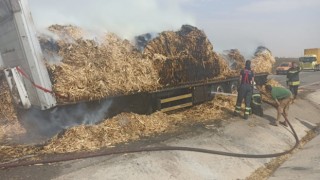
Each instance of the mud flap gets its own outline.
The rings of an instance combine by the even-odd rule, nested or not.
[[[12,97],[17,106],[25,109],[29,109],[31,107],[31,103],[30,101],[21,76],[15,67],[10,69],[6,69],[4,70],[6,78],[7,81],[11,92]]]

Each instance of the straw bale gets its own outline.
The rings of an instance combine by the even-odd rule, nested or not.
[[[63,43],[56,43],[59,47],[58,55],[63,58],[61,63],[48,66],[53,80],[53,88],[55,92],[65,98],[58,97],[58,102],[74,102],[84,100],[95,100],[102,99],[109,96],[133,94],[131,93],[155,90],[160,86],[158,82],[159,77],[157,73],[154,69],[151,61],[142,57],[141,53],[135,50],[128,40],[122,40],[114,34],[108,34],[100,41],[103,43],[99,43],[93,40],[76,39],[74,43],[70,43],[63,41]]]
[[[255,54],[254,58],[252,60],[252,68],[255,73],[261,73],[265,72],[270,73],[272,72],[272,68],[275,62],[275,58],[272,55],[271,51],[265,47],[261,46],[259,46],[256,51]]]
[[[175,32],[171,31],[167,31],[160,33],[158,37],[148,42],[144,50],[143,54],[154,61],[155,66],[159,73],[160,79],[160,83],[165,86],[170,85],[174,85],[193,82],[196,81],[203,81],[214,78],[221,73],[217,54],[213,52],[213,47],[203,31],[200,30],[195,27],[188,25],[183,25],[179,31]],[[160,54],[162,57],[158,58]]]

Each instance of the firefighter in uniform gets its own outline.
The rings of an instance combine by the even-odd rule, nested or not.
[[[289,88],[293,95],[294,99],[296,99],[298,91],[298,88],[300,84],[299,75],[299,74],[301,70],[301,69],[296,62],[292,62],[292,67],[288,70],[287,75],[287,86],[289,86]]]
[[[251,101],[253,90],[254,74],[252,70],[251,69],[251,61],[249,60],[247,60],[245,64],[245,69],[241,70],[240,75],[240,85],[238,89],[238,93],[236,105],[234,113],[234,115],[239,115],[241,111],[241,105],[243,100],[245,100],[245,108],[244,119],[248,119],[249,115],[251,112]]]

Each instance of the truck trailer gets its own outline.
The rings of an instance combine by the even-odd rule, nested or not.
[[[0,66],[4,71],[14,100],[18,107],[26,109],[36,109],[49,112],[53,109],[58,108],[63,108],[73,105],[67,104],[58,104],[53,91],[52,93],[52,83],[50,79],[48,71],[45,65],[44,59],[30,11],[26,0],[0,0]],[[142,114],[149,114],[156,111],[168,112],[183,108],[190,107],[213,99],[214,95],[218,93],[225,93],[234,94],[237,92],[237,88],[239,81],[239,76],[218,80],[209,80],[182,84],[172,87],[165,87],[156,91],[135,93],[130,95],[107,97],[106,100],[110,99],[112,102],[108,116],[112,116],[122,112],[132,112]],[[255,80],[257,85],[264,84],[267,79],[268,73],[256,74]],[[86,102],[91,104],[100,103],[102,100],[94,102]]]

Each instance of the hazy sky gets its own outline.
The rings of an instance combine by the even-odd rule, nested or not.
[[[129,39],[136,35],[142,34],[148,32],[160,32],[166,30],[178,30],[182,24],[189,24],[194,25],[205,31],[214,46],[214,49],[219,52],[227,49],[238,48],[246,57],[251,56],[257,46],[263,45],[269,48],[275,56],[288,57],[296,57],[302,55],[304,48],[320,48],[320,0],[211,0],[89,0],[28,0],[37,28],[42,29],[52,24],[74,24],[95,32],[102,32],[109,31],[114,32],[125,38]]]

